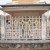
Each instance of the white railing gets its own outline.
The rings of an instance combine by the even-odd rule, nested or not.
[[[26,39],[25,40],[30,39],[34,40],[32,39],[41,39],[42,38],[42,34],[41,30],[42,32],[41,26],[42,28],[41,23],[42,25],[41,20],[43,19],[39,16],[18,16],[14,17],[9,17],[7,20],[7,16],[6,18],[6,22],[8,20],[8,22],[4,24],[6,25],[5,28],[5,37],[6,35],[5,39],[20,39],[18,40],[22,39]]]

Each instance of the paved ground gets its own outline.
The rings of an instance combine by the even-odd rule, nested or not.
[[[29,48],[31,49],[27,48],[19,48],[21,49],[13,48],[9,48],[11,49],[5,48],[0,48],[0,50],[50,50],[50,49],[39,49]]]
[[[0,50],[50,50],[50,42],[49,44],[45,43],[47,44],[33,44],[35,45],[31,44],[26,44],[28,45],[24,44],[0,44]]]

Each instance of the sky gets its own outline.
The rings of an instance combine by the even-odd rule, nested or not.
[[[0,0],[0,4],[6,4],[7,3],[12,1],[10,0]]]
[[[50,0],[40,0],[43,1],[47,1],[45,2],[50,4]]]
[[[11,2],[11,0],[0,0],[0,4],[5,4],[9,2]],[[47,1],[45,2],[50,3],[50,0],[39,0],[42,1]]]

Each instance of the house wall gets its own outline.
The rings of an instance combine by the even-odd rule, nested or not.
[[[12,0],[12,4],[34,4],[39,3],[40,0]]]

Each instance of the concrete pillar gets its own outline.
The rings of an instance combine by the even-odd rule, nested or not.
[[[46,40],[46,31],[47,19],[46,21],[47,17],[44,15],[42,15],[42,40]]]
[[[5,33],[4,22],[4,16],[1,16],[1,39],[4,39],[5,37]]]

